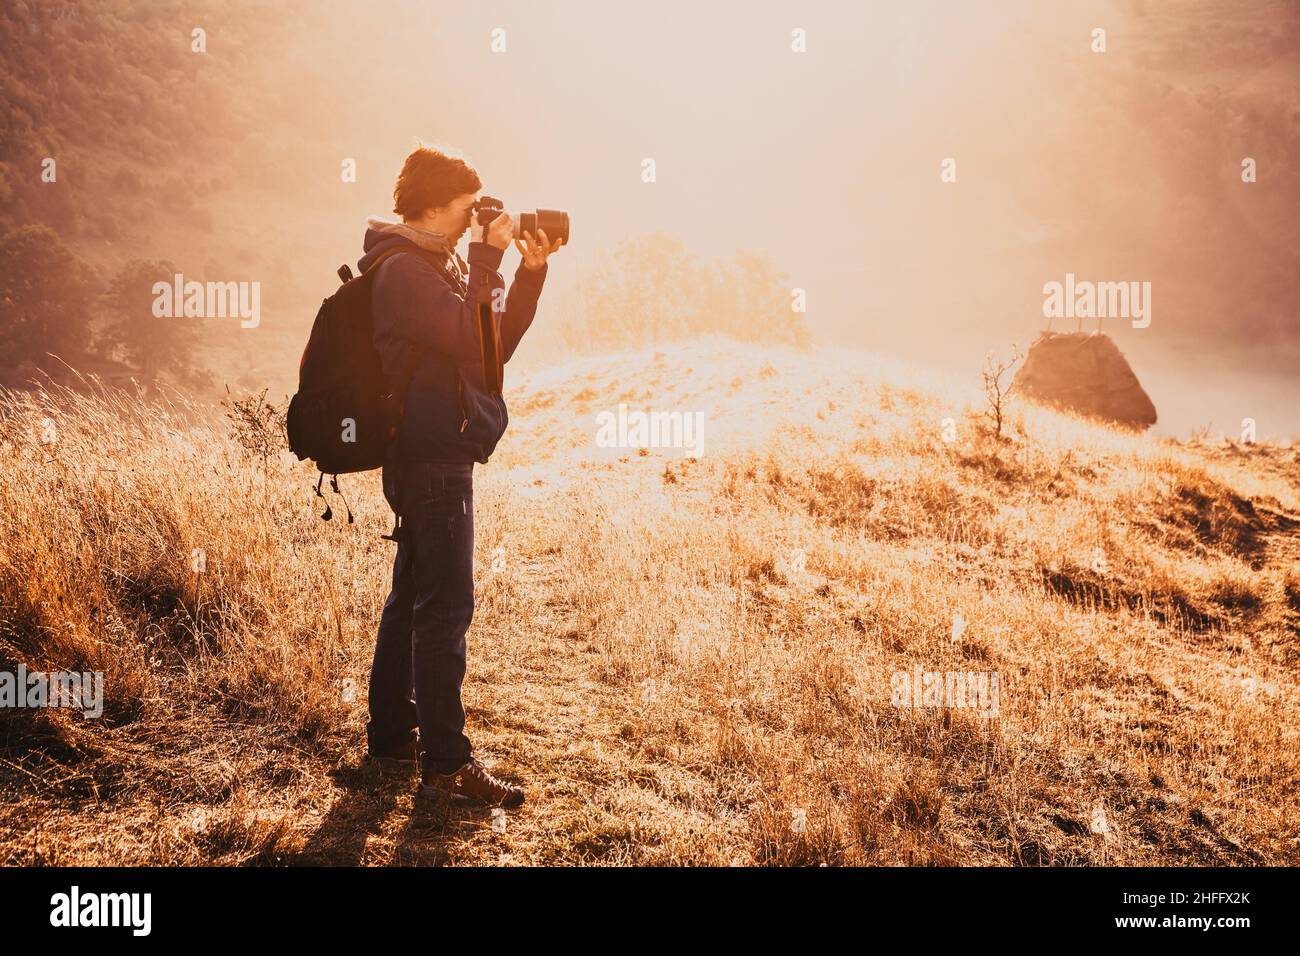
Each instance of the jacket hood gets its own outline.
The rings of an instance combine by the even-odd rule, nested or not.
[[[395,246],[408,245],[446,256],[454,252],[451,248],[446,237],[441,233],[415,228],[402,223],[371,217],[367,222],[363,243],[363,255],[358,261],[358,269],[364,273],[378,256],[386,250]]]

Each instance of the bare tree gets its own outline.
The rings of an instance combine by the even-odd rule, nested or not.
[[[279,405],[266,399],[268,389],[263,389],[261,393],[238,399],[231,396],[227,385],[227,397],[221,403],[230,422],[230,433],[233,438],[250,457],[261,462],[263,472],[267,470],[269,459],[287,447],[286,429],[287,401]]]
[[[1014,378],[1004,382],[1004,378],[1011,373],[1024,357],[1023,353],[1019,345],[1013,343],[1010,358],[1003,359],[992,350],[987,353],[985,366],[982,372],[983,389],[988,405],[985,414],[994,422],[994,435],[1001,437],[1006,409],[1015,387]]]

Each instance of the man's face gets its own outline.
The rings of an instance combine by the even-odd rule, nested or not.
[[[473,212],[473,207],[478,197],[476,193],[466,193],[453,200],[448,207],[448,223],[444,231],[451,245],[456,246],[469,227]]]

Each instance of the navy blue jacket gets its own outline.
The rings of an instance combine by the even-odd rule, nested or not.
[[[392,255],[379,265],[372,286],[374,342],[386,375],[396,377],[414,348],[426,349],[412,376],[396,446],[396,455],[403,461],[487,462],[509,423],[504,398],[486,391],[474,305],[474,290],[484,283],[497,290],[505,286],[498,271],[504,252],[480,241],[469,243],[468,297],[422,255]],[[503,361],[508,361],[534,317],[548,266],[533,272],[520,263],[506,298],[504,313],[500,315]],[[364,272],[378,254],[393,246],[415,246],[408,239],[369,228],[358,267]]]

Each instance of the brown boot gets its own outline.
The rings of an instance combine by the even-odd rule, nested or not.
[[[445,801],[476,801],[490,805],[511,808],[522,805],[525,795],[523,789],[504,782],[490,774],[477,759],[471,759],[454,773],[443,775],[428,773],[422,774],[421,792],[426,796]]]

